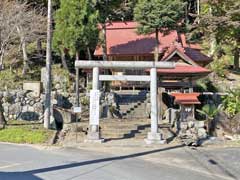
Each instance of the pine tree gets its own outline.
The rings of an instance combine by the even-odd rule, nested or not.
[[[180,0],[139,0],[138,3],[135,8],[134,13],[134,19],[139,23],[138,32],[141,34],[146,34],[151,33],[155,31],[156,37],[155,57],[155,61],[158,61],[159,51],[159,40],[158,36],[159,32],[166,33],[167,33],[172,30],[177,29],[178,29],[181,24],[181,20],[183,20],[184,16],[184,9],[185,3],[184,3]]]
[[[123,0],[119,7],[115,10],[114,11],[113,17],[112,15],[113,20],[120,21],[132,21],[134,17],[133,18],[134,14],[134,9],[137,3],[137,0]]]

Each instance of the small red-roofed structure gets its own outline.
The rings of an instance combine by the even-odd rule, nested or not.
[[[171,94],[175,99],[174,98],[174,103],[180,105],[180,119],[181,121],[185,121],[189,119],[194,119],[195,117],[195,106],[193,105],[200,104],[201,104],[199,100],[198,99],[198,95],[199,97],[200,93],[171,93]]]
[[[200,100],[199,102],[198,97],[201,94],[199,93],[171,93],[171,95],[175,97],[175,101],[173,101],[177,104],[184,105],[189,105],[200,104]]]

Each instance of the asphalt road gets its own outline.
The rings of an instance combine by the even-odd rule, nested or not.
[[[240,164],[239,149],[207,150],[192,150],[188,148],[180,146],[168,147],[162,147],[152,150],[148,149],[140,152],[133,153],[126,152],[120,155],[117,151],[110,153],[102,153],[98,151],[93,151],[67,148],[55,149],[38,149],[28,146],[5,144],[0,144],[0,180],[97,180],[182,180],[221,180],[240,179]]]

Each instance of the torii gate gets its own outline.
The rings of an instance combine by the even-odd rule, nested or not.
[[[99,101],[100,97],[99,85],[99,81],[143,81],[150,82],[151,112],[151,130],[148,134],[147,139],[145,139],[147,144],[155,143],[159,143],[161,144],[165,142],[162,138],[158,130],[158,112],[157,89],[157,69],[166,69],[175,68],[175,62],[164,62],[142,61],[93,61],[81,60],[75,62],[76,74],[76,96],[77,102],[76,106],[79,107],[79,69],[88,69],[93,68],[93,78],[92,89],[90,93],[90,115],[88,136],[87,137],[86,142],[103,142],[104,140],[100,138],[99,127]],[[146,75],[99,75],[99,68],[106,69],[150,69],[150,76]]]

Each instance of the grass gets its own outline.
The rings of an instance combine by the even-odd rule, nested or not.
[[[37,123],[33,123],[25,121],[8,121],[8,124],[5,129],[1,130],[0,131],[0,141],[2,142],[6,142],[26,144],[42,144],[47,142],[52,136],[53,135],[53,131],[44,129],[42,124]]]

